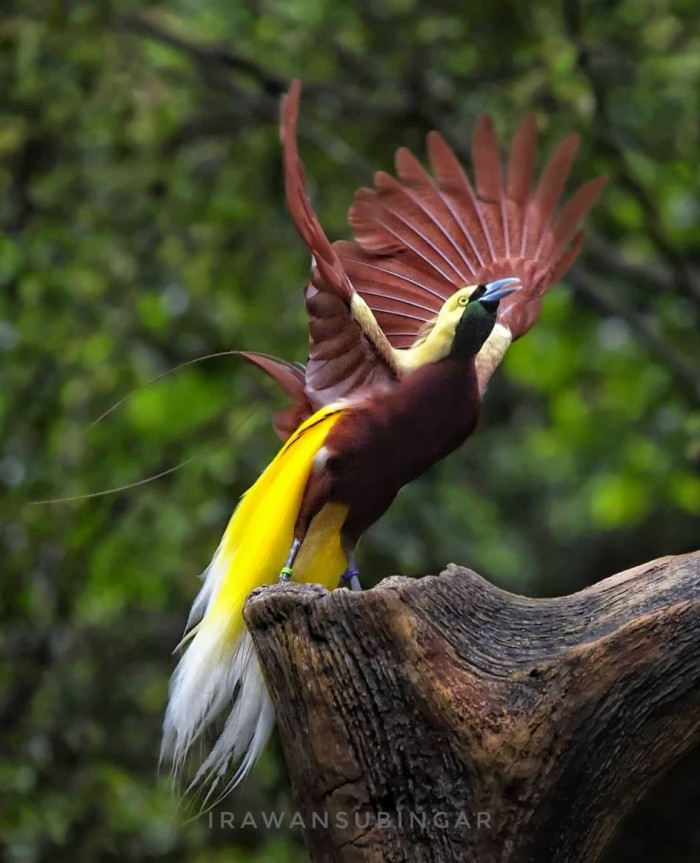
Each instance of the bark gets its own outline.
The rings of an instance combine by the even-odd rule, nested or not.
[[[292,583],[262,589],[250,596],[245,613],[277,714],[283,746],[312,861],[384,861],[573,862],[598,860],[626,813],[668,767],[700,740],[700,552],[661,559],[609,578],[574,595],[551,599],[524,598],[500,590],[469,570],[452,565],[441,576],[418,579],[392,577],[362,594]]]

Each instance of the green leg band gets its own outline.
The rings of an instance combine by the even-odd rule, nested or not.
[[[288,581],[292,578],[293,574],[292,568],[294,564],[297,555],[301,546],[301,541],[295,538],[293,542],[285,564],[282,568],[279,575],[279,581],[284,582]]]

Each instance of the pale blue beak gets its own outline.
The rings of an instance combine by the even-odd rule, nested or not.
[[[521,281],[517,278],[512,277],[496,280],[486,285],[486,291],[480,298],[480,302],[496,303],[505,297],[521,288]]]

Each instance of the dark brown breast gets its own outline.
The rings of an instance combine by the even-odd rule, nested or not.
[[[480,399],[473,362],[459,362],[448,358],[437,363],[424,366],[384,392],[379,393],[346,413],[329,434],[325,445],[329,452],[324,471],[330,480],[330,499],[348,504],[351,510],[346,525],[355,539],[386,510],[401,487],[416,478],[463,443],[473,431],[477,423],[480,409]]]

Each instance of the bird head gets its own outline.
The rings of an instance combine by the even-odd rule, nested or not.
[[[493,330],[497,317],[499,303],[503,298],[520,289],[520,280],[516,278],[504,278],[493,282],[463,289],[450,298],[456,305],[456,311],[461,309],[456,327],[450,355],[462,358],[475,357]]]
[[[402,373],[411,372],[425,364],[439,361],[450,355],[469,357],[476,355],[495,325],[498,303],[501,299],[519,288],[521,282],[516,278],[506,278],[486,284],[467,286],[457,291],[446,300],[436,318],[428,322],[412,346],[408,349],[394,350],[395,358]]]

